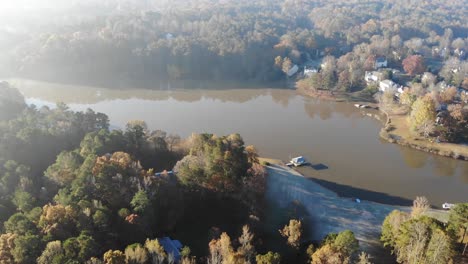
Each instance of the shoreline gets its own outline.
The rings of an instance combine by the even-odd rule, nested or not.
[[[410,139],[412,138],[407,138],[397,132],[402,127],[395,126],[394,119],[400,119],[405,118],[397,115],[389,115],[386,111],[380,110],[386,117],[386,121],[379,133],[380,138],[390,143],[396,144],[432,154],[446,157],[464,161],[468,161],[468,146],[464,145],[449,143],[438,143],[430,142],[424,139],[420,140],[419,138]],[[454,151],[453,148],[461,148],[461,152]]]
[[[390,115],[385,111],[380,109],[378,110],[386,116],[386,120],[379,133],[379,137],[387,142],[432,154],[455,159],[464,161],[468,161],[468,145],[464,145],[451,143],[436,143],[430,142],[424,139],[414,138],[415,139],[407,138],[397,133],[389,133],[402,128],[395,127],[392,118],[400,118],[395,115]],[[341,102],[349,102],[364,103],[372,105],[375,105],[375,102],[370,102],[363,100],[358,100],[364,98],[355,97],[353,98],[349,93],[348,95],[340,93],[336,95],[331,92],[329,92],[324,95],[320,91],[317,95],[300,88],[296,88],[296,92],[301,95],[322,100]],[[461,151],[453,151],[452,148],[461,148]]]

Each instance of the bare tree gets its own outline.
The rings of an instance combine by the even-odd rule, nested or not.
[[[420,216],[426,212],[429,208],[430,205],[428,200],[426,197],[422,196],[419,196],[413,201],[413,205],[411,215],[414,218],[416,218]]]

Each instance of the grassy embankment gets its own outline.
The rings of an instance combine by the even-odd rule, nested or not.
[[[392,143],[395,143],[423,151],[439,155],[464,160],[468,160],[468,145],[455,144],[451,143],[439,143],[432,141],[420,136],[416,136],[411,133],[408,123],[406,115],[391,114],[387,114],[387,122],[380,132],[380,136],[384,139]]]

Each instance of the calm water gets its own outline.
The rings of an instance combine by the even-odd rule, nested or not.
[[[158,91],[133,89],[129,90],[113,90],[89,87],[76,87],[58,84],[51,84],[21,80],[12,81],[25,96],[28,102],[38,105],[53,105],[59,101],[65,102],[74,110],[84,110],[90,108],[108,115],[113,126],[124,127],[127,121],[134,119],[145,120],[151,129],[160,129],[186,137],[193,132],[208,132],[220,135],[232,133],[240,133],[247,144],[253,144],[258,148],[262,156],[287,160],[291,157],[302,155],[312,162],[312,167],[300,168],[302,173],[317,180],[323,185],[343,195],[387,203],[406,204],[416,196],[425,195],[435,206],[445,202],[468,202],[468,162],[444,158],[383,142],[377,137],[382,124],[374,118],[365,114],[376,115],[378,112],[360,110],[348,103],[324,102],[296,95],[294,91],[273,89],[185,90]]]

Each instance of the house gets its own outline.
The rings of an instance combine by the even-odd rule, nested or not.
[[[174,256],[174,259],[177,264],[180,260],[181,258],[181,252],[180,252],[183,246],[180,241],[176,240],[172,240],[171,238],[167,237],[162,237],[164,238],[159,238],[157,239],[160,244],[164,249],[164,250],[168,255],[171,254]]]
[[[319,71],[317,69],[313,67],[309,67],[305,66],[304,69],[304,75],[309,77],[313,75]]]
[[[297,73],[299,69],[299,67],[295,64],[294,66],[293,64],[293,68],[292,66],[287,73],[287,76],[290,77],[291,77]]]
[[[382,77],[382,73],[377,71],[367,71],[365,72],[365,76],[364,78],[367,83],[376,82],[380,81]]]
[[[384,92],[388,90],[392,90],[396,92],[397,93],[401,93],[403,92],[403,88],[401,85],[397,84],[391,80],[384,80],[379,82],[379,91]]]
[[[387,67],[387,59],[384,57],[377,57],[375,61],[375,66],[376,70],[378,68],[383,68]]]
[[[166,40],[170,40],[174,38],[173,34],[169,33],[168,32],[165,36]]]

